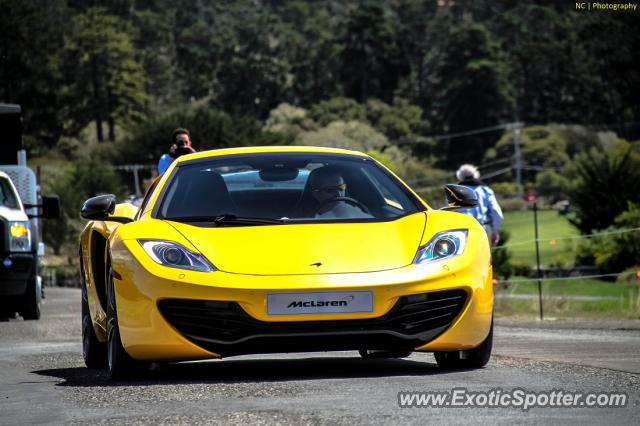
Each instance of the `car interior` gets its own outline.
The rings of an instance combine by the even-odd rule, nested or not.
[[[231,214],[244,217],[279,219],[283,218],[304,220],[313,219],[318,206],[317,200],[313,196],[309,178],[320,170],[321,166],[309,171],[305,169],[284,169],[274,170],[272,166],[258,170],[239,184],[234,181],[240,173],[222,173],[211,168],[195,167],[186,169],[176,176],[166,195],[160,211],[161,217],[172,218],[181,218],[209,216],[213,217],[223,214]],[[391,194],[383,195],[374,179],[363,167],[343,167],[331,165],[339,170],[347,186],[345,196],[360,202],[368,209],[371,216],[381,219],[391,218],[406,214],[406,208]],[[416,210],[413,205],[407,210]]]

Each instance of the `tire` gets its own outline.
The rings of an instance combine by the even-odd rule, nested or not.
[[[360,356],[364,359],[369,359],[392,358],[404,358],[409,357],[412,353],[412,351],[392,351],[378,350],[360,349],[359,352]]]
[[[464,351],[434,352],[434,356],[439,367],[446,369],[475,369],[484,367],[490,360],[492,350],[493,334],[493,320],[492,320],[489,333],[483,342],[477,347],[473,349]]]
[[[39,320],[41,316],[42,293],[41,282],[36,278],[27,282],[27,289],[25,295],[23,296],[22,307],[20,313],[25,320]]]
[[[107,371],[111,379],[116,380],[125,380],[134,378],[141,373],[146,365],[135,360],[127,353],[122,345],[118,325],[114,283],[112,270],[109,265],[106,276],[107,304]]]
[[[87,368],[92,369],[104,368],[107,362],[106,355],[106,344],[98,341],[93,325],[89,309],[86,285],[82,269],[81,272],[82,275],[81,280],[82,285],[81,290],[82,333],[82,340],[83,358]]]

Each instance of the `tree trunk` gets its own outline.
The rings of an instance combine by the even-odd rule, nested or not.
[[[115,126],[113,118],[110,115],[107,119],[108,127],[108,137],[109,141],[114,142],[115,140]]]
[[[98,142],[103,142],[104,140],[102,125],[102,119],[100,115],[99,111],[96,111],[95,119],[96,127],[96,135]]]
[[[98,142],[103,142],[104,140],[102,125],[102,120],[100,108],[100,91],[98,73],[96,61],[96,57],[92,55],[91,59],[92,73],[92,83],[94,95],[94,113],[96,125],[96,136]]]

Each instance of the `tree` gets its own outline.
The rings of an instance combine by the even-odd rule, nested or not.
[[[283,47],[281,51],[290,65],[291,83],[287,95],[287,101],[293,104],[307,107],[317,101],[341,95],[342,87],[339,74],[340,70],[340,59],[339,54],[342,48],[338,38],[341,26],[341,16],[330,12],[330,3],[312,3],[301,1],[286,2],[282,7],[275,10],[281,19],[280,27],[272,29],[277,31]]]
[[[513,110],[512,99],[512,87],[508,79],[508,66],[491,35],[484,26],[474,23],[463,23],[450,29],[449,35],[438,53],[434,54],[432,71],[429,78],[429,85],[433,98],[430,121],[440,124],[438,130],[449,133],[462,132],[468,130],[491,126],[511,119]],[[450,166],[456,163],[477,161],[495,140],[493,135],[486,137],[476,135],[465,138],[459,138],[445,143],[448,161]]]
[[[522,164],[526,166],[522,173],[523,182],[534,182],[539,171],[559,171],[569,164],[570,159],[566,152],[567,144],[564,134],[554,126],[527,126],[521,130],[520,137],[521,158]],[[485,159],[488,163],[512,158],[514,153],[513,131],[505,131],[503,135],[493,148],[486,151]],[[504,178],[514,178],[510,174]]]
[[[71,167],[56,175],[54,179],[45,182],[46,190],[56,194],[60,196],[62,211],[62,216],[58,219],[46,219],[43,226],[43,238],[45,243],[53,248],[55,254],[60,254],[63,247],[68,243],[76,239],[84,224],[79,219],[79,212],[84,201],[93,196],[108,193],[112,193],[119,196],[123,195],[121,184],[112,167],[94,159],[87,161],[77,162]]]
[[[69,34],[66,38],[64,55],[62,66],[67,82],[63,92],[66,98],[66,116],[69,121],[69,133],[76,134],[91,121],[95,121],[97,141],[104,141],[102,125],[105,121],[108,127],[108,140],[115,141],[115,122],[129,124],[143,119],[149,98],[144,88],[145,80],[142,68],[136,60],[130,36],[124,29],[125,25],[118,17],[106,14],[104,8],[92,7],[85,12],[75,16]]]
[[[374,0],[360,0],[351,9],[345,25],[345,30],[341,44],[343,48],[341,55],[341,78],[345,86],[345,94],[361,103],[371,97],[379,98],[386,102],[391,102],[400,76],[408,72],[401,60],[401,53],[397,45],[397,19],[388,13],[381,2]]]
[[[150,117],[131,130],[131,136],[118,142],[114,150],[114,161],[118,163],[125,163],[138,162],[155,164],[163,153],[167,152],[171,142],[170,138],[173,130],[179,127],[189,128],[194,146],[197,150],[253,145],[286,145],[290,143],[290,136],[267,131],[263,131],[261,123],[254,119],[231,116],[223,111],[200,105],[189,108],[183,108]]]
[[[627,143],[623,142],[608,151],[593,149],[577,156],[575,164],[575,171],[577,178],[569,193],[571,203],[576,209],[576,217],[572,222],[584,233],[605,229],[613,224],[615,219],[628,208],[628,203],[640,203],[640,155]]]
[[[148,9],[134,11],[132,19],[134,30],[133,38],[136,54],[147,78],[145,80],[145,90],[153,99],[156,106],[162,108],[169,106],[174,106],[183,101],[179,85],[175,84],[177,69],[179,63],[176,56],[172,20],[159,12]]]
[[[49,147],[55,145],[62,132],[62,123],[59,119],[60,95],[58,88],[60,84],[60,77],[55,68],[55,59],[63,45],[63,33],[68,13],[65,0],[0,0],[0,76],[0,101],[21,104],[23,113],[25,138],[28,145],[44,144]]]

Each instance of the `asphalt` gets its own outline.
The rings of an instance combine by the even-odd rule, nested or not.
[[[437,367],[431,354],[414,354],[406,360],[363,360],[354,352],[316,353],[248,356],[203,362],[174,364],[158,368],[134,382],[112,383],[104,372],[85,369],[81,356],[79,290],[48,288],[41,321],[24,321],[18,318],[0,321],[0,424],[273,424],[296,425],[371,424],[474,424],[485,422],[496,424],[637,424],[640,417],[640,321],[537,321],[507,318],[497,319],[493,357],[487,367],[479,370],[443,371]],[[401,408],[398,403],[398,391],[448,391],[461,387],[476,391],[523,389],[534,392],[558,390],[586,392],[620,392],[629,395],[627,406],[615,408],[574,408],[540,407],[525,411],[516,407],[502,408],[453,407]]]

